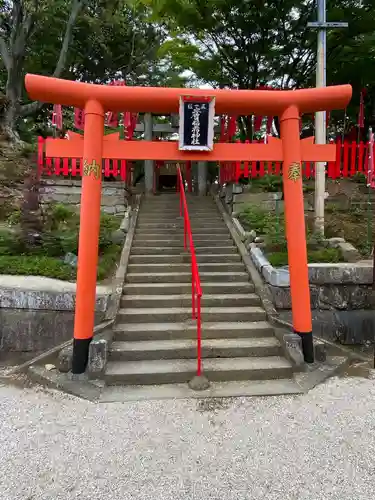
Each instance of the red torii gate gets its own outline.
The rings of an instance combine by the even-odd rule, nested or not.
[[[333,161],[335,157],[335,145],[315,145],[308,141],[301,141],[299,131],[300,115],[304,113],[345,108],[353,93],[350,85],[289,91],[272,92],[260,90],[215,90],[139,87],[111,87],[64,80],[28,74],[25,78],[26,89],[31,99],[85,109],[84,140],[46,139],[46,155],[50,157],[82,157],[84,162],[82,188],[76,302],[74,330],[73,373],[83,373],[87,365],[89,345],[93,337],[101,193],[101,165],[103,156],[115,159],[146,160],[205,161],[235,161],[248,160],[283,161],[285,166],[283,171],[286,230],[290,277],[293,323],[294,331],[301,336],[305,361],[310,363],[314,360],[303,197],[301,167],[301,161]],[[179,98],[187,94],[198,97],[204,94],[215,97],[216,113],[244,115],[254,113],[261,115],[278,115],[280,119],[281,139],[271,139],[268,144],[258,144],[216,143],[212,151],[180,151],[177,143],[148,141],[122,141],[115,135],[103,136],[105,111],[149,112],[157,114],[177,113],[179,109]]]

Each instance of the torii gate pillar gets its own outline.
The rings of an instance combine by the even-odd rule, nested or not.
[[[283,170],[283,180],[285,207],[286,233],[290,279],[292,308],[293,326],[295,333],[301,337],[305,362],[313,363],[314,357],[310,303],[310,293],[308,273],[303,191],[301,169],[301,146],[299,126],[300,122],[299,109],[293,105],[285,110],[280,117],[280,128],[282,143],[284,165]]]
[[[103,133],[104,127],[104,109],[98,101],[88,100],[85,106],[85,119],[83,149],[83,168],[80,219],[79,246],[77,272],[76,298],[74,332],[73,351],[72,372],[78,374],[85,371],[88,360],[87,356],[89,345],[93,337],[94,325],[94,315],[96,300],[96,290],[101,202],[102,166]]]

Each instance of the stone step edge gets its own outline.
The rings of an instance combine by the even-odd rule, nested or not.
[[[196,369],[196,359],[177,359],[175,360],[153,360],[131,361],[109,361],[107,365],[106,375],[131,375],[142,374],[146,375],[190,372],[195,373]],[[247,371],[271,371],[275,369],[292,369],[292,364],[287,360],[281,356],[267,356],[265,357],[215,358],[205,358],[202,363],[204,371],[220,372]]]
[[[190,323],[183,322],[163,323],[165,322],[137,323],[131,324],[118,322],[113,327],[114,332],[123,332],[152,331],[160,332],[168,328],[169,331],[196,331],[197,327],[195,322],[191,321]],[[202,322],[202,331],[221,330],[240,330],[248,328],[249,332],[253,330],[273,330],[273,326],[268,322],[264,320],[258,321],[234,322]]]
[[[196,348],[196,339],[176,338],[178,339],[144,340],[116,340],[112,342],[110,352],[126,352],[138,351],[150,351],[166,350],[171,351],[175,350]],[[202,348],[211,349],[219,349],[250,348],[281,347],[279,340],[275,337],[270,336],[266,337],[247,337],[233,338],[205,339],[202,344]]]

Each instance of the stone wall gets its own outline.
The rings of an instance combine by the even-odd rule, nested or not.
[[[58,179],[43,179],[40,191],[41,197],[41,203],[45,205],[51,202],[56,202],[71,205],[79,208],[81,195],[81,180]],[[103,211],[110,214],[124,215],[127,206],[126,197],[126,192],[124,189],[125,184],[121,181],[115,181],[111,182],[103,182],[102,187],[102,198],[101,203]]]
[[[35,352],[48,349],[72,338],[75,305],[76,283],[67,282],[43,277],[16,276],[0,275],[0,351]],[[108,286],[97,286],[96,315],[96,325],[107,319],[107,312],[111,306],[112,287]]]
[[[370,308],[372,303],[373,266],[371,261],[361,261],[354,263],[320,263],[308,265],[311,297],[311,308],[316,309],[358,310]],[[264,255],[261,249],[253,244],[250,249],[250,254],[254,263],[270,289],[276,310],[291,309],[290,285],[289,272],[288,268],[274,268]]]

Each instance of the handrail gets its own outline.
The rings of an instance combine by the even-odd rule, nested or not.
[[[201,340],[201,302],[202,292],[196,256],[190,222],[185,193],[184,184],[180,167],[178,167],[177,172],[179,184],[180,198],[180,216],[184,215],[184,249],[187,250],[187,245],[189,242],[189,249],[191,256],[192,289],[192,316],[197,322],[197,376],[201,376],[202,372]]]

